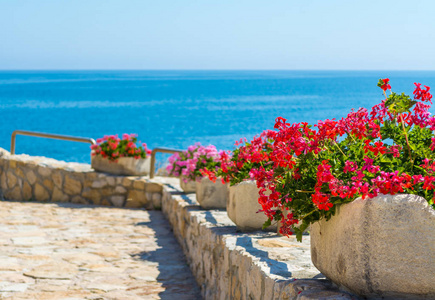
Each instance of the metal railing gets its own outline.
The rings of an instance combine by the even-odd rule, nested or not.
[[[171,154],[180,153],[183,151],[174,149],[166,148],[154,148],[152,151],[151,155],[151,159],[150,164],[151,164],[150,169],[150,178],[153,178],[155,174],[155,157],[157,152]]]
[[[97,143],[95,140],[91,138],[78,137],[62,135],[45,133],[28,131],[19,130],[15,130],[12,134],[11,139],[11,149],[10,153],[15,155],[16,135],[23,135],[28,136],[48,138],[62,140],[80,142],[89,143],[93,145]],[[182,150],[173,149],[167,148],[154,148],[151,153],[150,170],[150,178],[153,178],[155,174],[155,163],[156,159],[155,157],[158,152],[162,153],[173,154],[182,152]]]
[[[96,144],[95,140],[91,138],[78,137],[62,135],[37,132],[19,130],[15,130],[12,134],[11,139],[11,149],[10,153],[15,154],[16,135],[21,135],[37,137],[49,138],[54,139],[70,141],[88,143],[92,144]]]

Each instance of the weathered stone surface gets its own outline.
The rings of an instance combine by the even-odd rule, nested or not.
[[[259,195],[258,192],[259,190],[254,181],[245,181],[229,188],[229,200],[227,203],[227,212],[230,219],[236,224],[237,228],[243,231],[250,231],[262,229],[263,224],[268,220],[264,213],[258,211],[262,209],[261,205],[258,202]],[[272,226],[267,229],[276,231],[276,227]]]
[[[10,169],[7,173],[6,171],[7,181],[8,188],[13,188],[17,183],[17,178],[13,173]]]
[[[22,196],[21,195],[21,190],[19,186],[15,186],[12,190],[9,190],[4,193],[4,197],[9,200],[21,200]]]
[[[186,193],[192,193],[196,192],[196,181],[188,180],[184,181],[186,180],[184,178],[180,178],[180,186],[182,190]]]
[[[49,192],[50,194],[52,190],[53,191],[54,184],[52,180],[48,179],[45,179],[43,182],[43,184],[47,189]]]
[[[114,206],[118,207],[122,207],[124,206],[125,198],[124,196],[112,196],[110,199]]]
[[[62,184],[63,182],[62,176],[60,172],[54,172],[51,177],[55,186],[58,188],[62,188]]]
[[[128,194],[127,199],[131,199],[135,201],[139,201],[140,203],[144,204],[148,202],[146,197],[145,192],[133,190],[130,190]]]
[[[38,171],[39,174],[45,177],[47,177],[51,175],[52,171],[51,169],[45,166],[39,166]]]
[[[116,186],[115,191],[117,193],[123,194],[127,192],[127,189],[120,185],[118,186]]]
[[[4,190],[8,188],[7,185],[7,181],[6,177],[7,178],[5,173],[1,173],[0,171],[1,175],[0,173],[0,189],[3,189]]]
[[[22,199],[18,199],[21,200],[25,200],[25,201],[33,199],[32,198],[32,189],[29,183],[25,181],[24,180],[22,191]]]
[[[412,195],[382,195],[371,199],[364,200],[360,198],[348,204],[343,205],[337,209],[337,213],[328,221],[323,220],[312,225],[311,237],[312,261],[321,272],[336,283],[366,297],[389,299],[398,299],[407,297],[411,299],[428,299],[435,298],[435,288],[433,281],[435,266],[435,211],[428,205],[426,200],[418,196]]]
[[[35,183],[34,194],[35,200],[40,201],[46,201],[50,200],[50,196],[46,189],[41,185],[37,183],[36,185]]]
[[[138,208],[143,207],[144,204],[137,200],[131,199],[133,198],[130,198],[126,199],[125,207],[128,208]]]
[[[161,207],[162,195],[159,193],[153,193],[151,199],[152,197],[152,203],[154,208],[156,209],[160,209]]]
[[[161,212],[97,207],[70,204],[61,206],[49,204],[0,201],[0,241],[7,235],[6,241],[0,243],[0,298],[21,300],[96,299],[201,299],[199,289],[187,265],[181,249],[174,238],[167,222]],[[42,236],[31,236],[37,232]],[[34,225],[22,225],[30,222]],[[18,221],[11,224],[10,220]]]
[[[88,204],[88,201],[84,198],[80,196],[73,196],[71,200],[72,203],[79,204]]]
[[[145,185],[146,181],[144,180],[135,180],[133,183],[133,187],[138,190],[145,190]]]
[[[77,195],[81,194],[82,186],[81,182],[75,179],[74,179],[67,175],[68,176],[65,176],[64,188],[64,192],[67,194],[72,195]]]
[[[37,179],[36,175],[35,174],[32,170],[30,170],[26,172],[26,177],[28,181],[31,185],[35,184],[35,183]]]
[[[163,188],[162,184],[151,182],[147,182],[146,186],[145,188],[146,192],[155,193],[162,193]]]
[[[132,157],[123,157],[118,159],[117,162],[111,161],[106,158],[104,158],[100,155],[92,156],[91,163],[92,168],[97,171],[111,174],[120,175],[145,175],[149,174],[150,166],[150,157],[143,159],[136,159]]]
[[[51,200],[54,202],[68,202],[69,198],[69,196],[68,196],[61,191],[58,187],[54,187]]]
[[[201,179],[201,181],[196,183],[196,198],[202,208],[207,209],[213,209],[226,208],[227,203],[229,195],[229,184],[223,184],[219,178],[216,182],[212,182],[209,178],[205,177]]]
[[[101,201],[101,193],[98,189],[94,189],[86,188],[83,190],[82,197],[83,197],[91,200],[93,204],[99,204]]]
[[[343,298],[345,294],[334,289],[331,284],[320,284],[321,280],[313,279],[302,288],[296,291],[290,287],[299,282],[293,278],[303,278],[322,277],[310,262],[309,241],[309,235],[300,243],[293,239],[280,237],[275,233],[258,231],[253,233],[243,233],[237,232],[235,227],[224,211],[216,210],[200,210],[194,195],[180,195],[180,191],[175,187],[165,186],[162,201],[162,210],[172,225],[173,231],[189,259],[191,268],[198,282],[202,287],[203,299],[300,299],[300,294],[307,293],[317,294],[321,298],[312,298],[308,295],[306,299],[352,299]]]

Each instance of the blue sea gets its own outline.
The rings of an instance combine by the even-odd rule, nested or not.
[[[150,148],[161,147],[184,149],[196,142],[216,145],[218,149],[233,149],[235,141],[243,137],[250,138],[266,129],[272,129],[276,117],[281,116],[292,122],[304,121],[314,123],[321,119],[343,117],[353,108],[365,107],[369,108],[383,100],[382,91],[376,86],[378,79],[388,77],[394,91],[412,94],[415,81],[435,88],[435,71],[429,71],[0,71],[0,147],[9,150],[11,134],[16,129],[97,138],[111,134],[136,133],[141,141],[147,143]],[[72,162],[90,162],[89,144],[22,136],[17,136],[16,153],[44,156]]]

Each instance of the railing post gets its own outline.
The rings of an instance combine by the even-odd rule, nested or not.
[[[157,152],[165,153],[170,154],[180,153],[183,151],[181,150],[172,149],[166,148],[154,148],[152,151],[151,155],[151,159],[150,164],[151,162],[150,171],[150,178],[151,180],[154,176],[155,170],[155,156]]]

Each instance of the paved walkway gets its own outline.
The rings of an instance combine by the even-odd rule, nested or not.
[[[0,201],[0,299],[69,299],[132,299],[200,299],[200,293],[179,246],[173,236],[168,223],[160,212],[67,204],[31,203]]]

